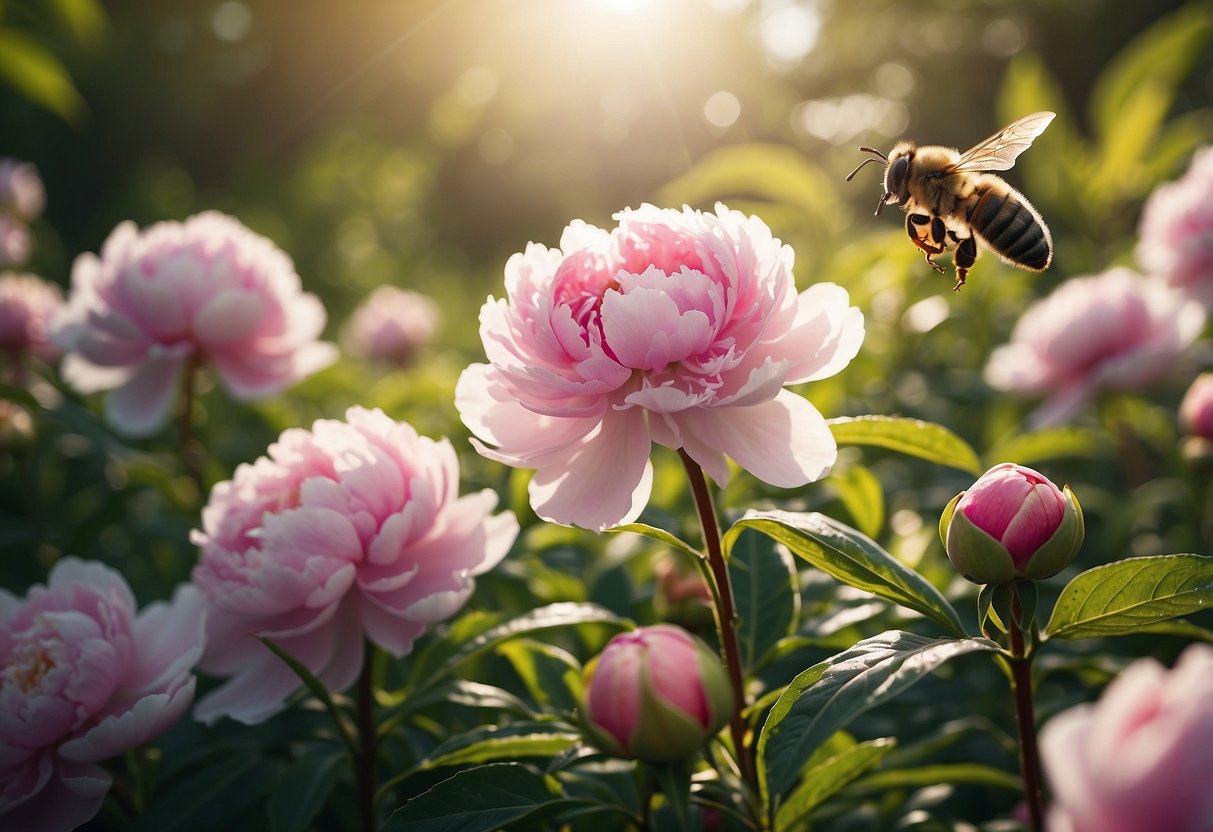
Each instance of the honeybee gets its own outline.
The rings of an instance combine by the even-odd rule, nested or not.
[[[876,216],[885,205],[899,205],[906,214],[906,229],[911,240],[923,253],[928,264],[941,274],[946,269],[930,258],[955,245],[956,291],[960,289],[976,260],[978,239],[1007,263],[1037,272],[1048,268],[1052,258],[1052,238],[1044,220],[1023,194],[989,171],[1007,171],[1056,115],[1047,111],[1030,114],[1010,124],[963,153],[944,146],[917,146],[911,141],[899,141],[888,156],[869,146],[859,149],[874,156],[863,161],[845,178],[848,182],[868,163],[876,162],[885,165],[884,192],[877,205]]]

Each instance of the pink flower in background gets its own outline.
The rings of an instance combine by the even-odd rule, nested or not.
[[[0,214],[0,266],[19,266],[23,264],[29,259],[32,248],[32,239],[29,231],[25,224],[12,216]]]
[[[376,288],[351,316],[345,332],[345,341],[348,351],[359,357],[405,364],[433,337],[441,320],[438,306],[428,297],[416,292],[385,285]]]
[[[1046,402],[1030,419],[1037,426],[1055,425],[1071,420],[1097,391],[1107,389],[1129,390],[1143,388],[1167,376],[1186,348],[1201,334],[1205,316],[1199,304],[1160,283],[1145,279],[1122,267],[1096,276],[1069,279],[1050,295],[1028,307],[1015,326],[1010,343],[994,350],[985,369],[986,380],[994,388],[1024,394],[1047,394]]]
[[[1185,432],[1213,440],[1213,372],[1205,372],[1198,376],[1186,393],[1181,403],[1179,411],[1179,421]]]
[[[215,485],[192,540],[202,551],[192,579],[208,598],[208,647],[199,669],[231,679],[198,702],[195,717],[210,723],[225,715],[252,725],[282,710],[286,698],[301,685],[295,674],[250,633],[269,637],[313,672],[331,691],[343,690],[353,682],[362,666],[364,637],[398,658],[406,654],[428,625],[453,616],[474,590],[474,577],[493,567],[508,551],[519,529],[512,513],[491,514],[498,498],[490,489],[460,498],[458,462],[450,442],[420,437],[409,425],[391,420],[381,411],[354,407],[346,412],[346,421],[318,420],[311,430],[287,429],[256,463],[239,465],[232,480]]]
[[[863,341],[863,318],[842,287],[823,282],[797,294],[792,271],[793,253],[758,219],[718,206],[715,213],[642,207],[617,213],[618,227],[608,232],[575,220],[563,233],[559,250],[532,244],[506,264],[506,300],[488,299],[481,311],[481,334],[489,364],[473,364],[462,373],[456,392],[456,404],[480,454],[516,467],[537,469],[529,487],[532,507],[545,519],[599,529],[634,520],[647,503],[653,474],[649,458],[653,442],[684,451],[722,485],[729,479],[726,456],[768,484],[792,488],[823,477],[836,459],[836,445],[821,415],[808,401],[783,386],[829,377],[847,365]]]
[[[1213,647],[1198,643],[1186,649],[1171,672],[1152,659],[1139,659],[1124,670],[1094,705],[1079,705],[1056,716],[1045,725],[1040,738],[1043,764],[1055,799],[1049,815],[1049,832],[1207,832],[1213,828],[1213,673]]]
[[[58,357],[59,353],[49,336],[51,320],[63,303],[63,294],[58,286],[31,274],[0,273],[0,350],[14,356],[29,353],[49,362]]]
[[[23,221],[29,221],[39,216],[45,206],[46,196],[43,184],[35,166],[31,163],[9,158],[0,158],[0,211],[10,214]]]
[[[1188,171],[1180,180],[1157,187],[1145,204],[1140,222],[1137,260],[1145,272],[1162,278],[1166,283],[1185,292],[1213,312],[1213,148],[1207,147],[1196,154]]]
[[[150,435],[162,425],[171,407],[184,368],[192,361],[208,365],[231,396],[244,401],[271,397],[336,359],[336,347],[316,340],[325,324],[325,310],[316,297],[303,291],[290,259],[269,241],[224,214],[205,212],[182,222],[157,223],[141,233],[129,221],[118,226],[103,245],[100,258],[84,253],[74,263],[69,301],[57,322],[56,341],[68,354],[63,363],[63,376],[83,394],[107,389],[106,415],[115,428],[130,436]]]
[[[196,682],[190,671],[204,647],[204,615],[200,595],[189,585],[179,589],[170,603],[153,603],[137,614],[135,600],[122,575],[102,564],[67,558],[55,564],[46,586],[34,586],[23,601],[0,589],[0,826],[10,830],[58,830],[75,828],[96,814],[111,783],[110,775],[95,764],[149,741],[175,722],[189,708]]]

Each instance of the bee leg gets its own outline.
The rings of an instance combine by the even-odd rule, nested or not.
[[[965,284],[968,271],[974,265],[977,255],[977,250],[974,236],[962,239],[953,237],[959,242],[954,258],[957,275],[957,281],[953,291],[958,291]]]
[[[926,262],[935,270],[941,273],[945,271],[944,267],[931,260],[932,256],[941,253],[944,249],[944,227],[942,221],[937,217],[932,218],[926,214],[907,214],[906,226],[907,232],[911,240],[919,249],[923,251]]]

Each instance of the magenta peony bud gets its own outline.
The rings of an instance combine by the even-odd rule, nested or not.
[[[949,558],[966,579],[981,584],[1003,584],[1018,578],[1042,579],[1056,574],[1073,559],[1081,545],[1084,534],[1083,516],[1078,501],[1068,487],[1061,491],[1044,476],[1029,468],[1011,463],[1003,463],[990,469],[968,490],[956,496],[945,509],[940,522],[940,531]]]
[[[1213,440],[1213,372],[1206,372],[1198,376],[1186,393],[1181,403],[1179,413],[1179,422],[1185,433]]]
[[[681,760],[693,754],[728,721],[734,702],[727,674],[717,655],[702,642],[678,626],[660,624],[615,636],[585,670],[586,691],[583,711],[596,743],[613,755],[656,762]]]

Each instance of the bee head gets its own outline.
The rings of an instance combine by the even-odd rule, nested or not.
[[[908,184],[907,186],[910,163],[913,153],[912,148],[904,151],[900,144],[894,151],[893,157],[887,157],[877,149],[869,147],[861,147],[860,150],[874,155],[865,159],[845,178],[849,182],[866,164],[875,162],[883,165],[886,169],[884,180],[884,193],[879,200],[875,214],[879,214],[885,204],[904,204],[909,197]]]
[[[913,151],[908,151],[891,157],[886,166],[886,172],[884,182],[885,194],[878,206],[877,214],[883,205],[889,204],[903,205],[909,198],[908,182],[910,165],[913,157]]]

